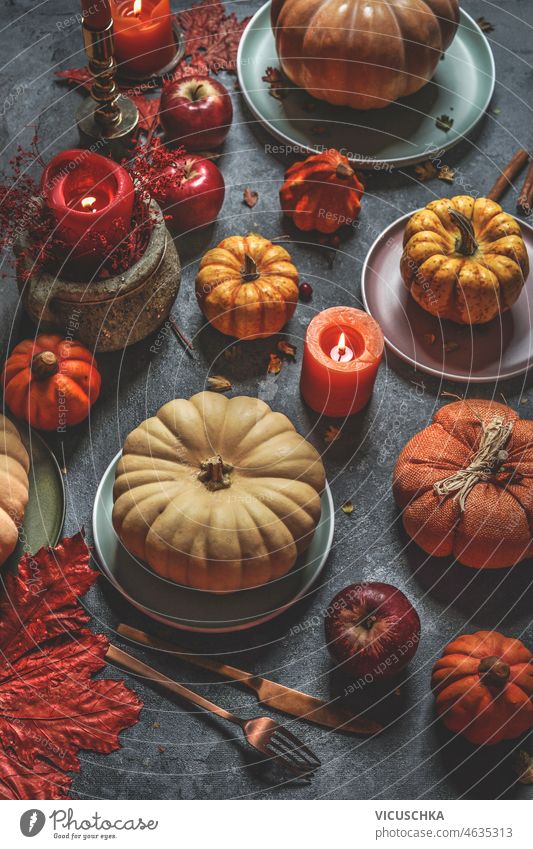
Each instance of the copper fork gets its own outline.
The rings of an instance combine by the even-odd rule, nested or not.
[[[302,777],[310,775],[321,765],[314,753],[286,728],[267,716],[246,720],[237,716],[168,677],[131,655],[111,644],[108,649],[106,657],[109,662],[116,664],[130,672],[153,682],[169,692],[240,727],[248,744],[274,763],[286,768],[298,776]]]

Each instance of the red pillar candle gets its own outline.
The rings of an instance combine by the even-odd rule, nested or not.
[[[41,195],[46,205],[53,213],[57,224],[54,236],[63,241],[72,259],[91,256],[95,261],[102,261],[125,237],[130,232],[134,200],[134,186],[131,178],[125,169],[111,160],[97,154],[84,150],[71,149],[62,152],[53,158],[44,171],[41,180]]]
[[[89,29],[99,31],[106,29],[112,19],[110,5],[110,0],[81,0],[83,23]]]
[[[112,11],[114,26],[114,48],[116,62],[120,69],[135,75],[150,75],[164,69],[172,60],[176,52],[176,45],[172,28],[172,21],[169,0],[112,0]]]
[[[333,307],[322,312],[313,318],[307,329],[304,348],[300,387],[305,402],[315,411],[331,417],[342,417],[356,413],[364,407],[370,399],[383,352],[384,342],[382,331],[376,321],[364,311],[346,307]]]

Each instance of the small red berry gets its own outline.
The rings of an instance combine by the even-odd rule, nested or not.
[[[299,296],[300,300],[304,302],[308,302],[312,300],[313,293],[313,289],[311,285],[307,282],[302,282],[299,286]]]

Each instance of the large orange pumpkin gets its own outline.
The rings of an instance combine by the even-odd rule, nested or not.
[[[474,634],[460,636],[445,647],[442,657],[434,664],[432,676],[432,687],[435,694],[437,711],[447,728],[453,732],[461,734],[475,745],[492,744],[517,738],[533,727],[533,655],[520,640],[509,638],[495,631],[481,631]]]
[[[335,149],[331,149],[322,153],[308,157],[305,161],[295,163],[287,170],[284,183],[280,191],[281,206],[285,214],[291,218],[298,229],[305,231],[315,229],[323,233],[333,233],[344,225],[352,225],[359,215],[361,198],[364,188],[347,158]]]
[[[291,261],[289,253],[280,245],[276,245],[256,233],[246,236],[233,236],[225,239],[215,248],[208,251],[202,258],[196,280],[196,296],[204,315],[215,328],[226,335],[248,340],[268,337],[278,332],[293,315],[298,298],[298,271]]]
[[[403,449],[396,464],[393,482],[394,495],[403,512],[403,524],[408,534],[429,554],[440,556],[452,555],[464,565],[476,568],[495,568],[508,567],[533,554],[533,422],[519,419],[518,414],[503,404],[481,400],[470,400],[447,404],[435,414],[432,424],[414,436]]]
[[[86,418],[92,405],[97,399],[100,391],[101,379],[94,359],[89,351],[78,342],[66,339],[58,335],[40,335],[34,340],[24,340],[15,347],[5,364],[2,377],[6,404],[14,415],[26,420],[34,427],[45,430],[62,430],[65,426],[78,424]]]
[[[282,69],[289,79],[318,99],[358,109],[373,109],[385,107],[391,102],[418,91],[431,79],[442,55],[454,38],[459,20],[459,0],[325,0],[273,0],[271,15],[277,50]]]

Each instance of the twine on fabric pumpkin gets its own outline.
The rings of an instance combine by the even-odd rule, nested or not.
[[[438,495],[445,497],[455,492],[454,501],[458,501],[461,512],[464,512],[466,499],[475,485],[482,481],[486,481],[499,472],[502,464],[508,459],[508,453],[505,449],[513,429],[513,422],[507,422],[500,416],[495,416],[488,424],[482,423],[483,432],[479,448],[474,454],[470,463],[467,467],[442,480],[435,483],[433,488]]]

